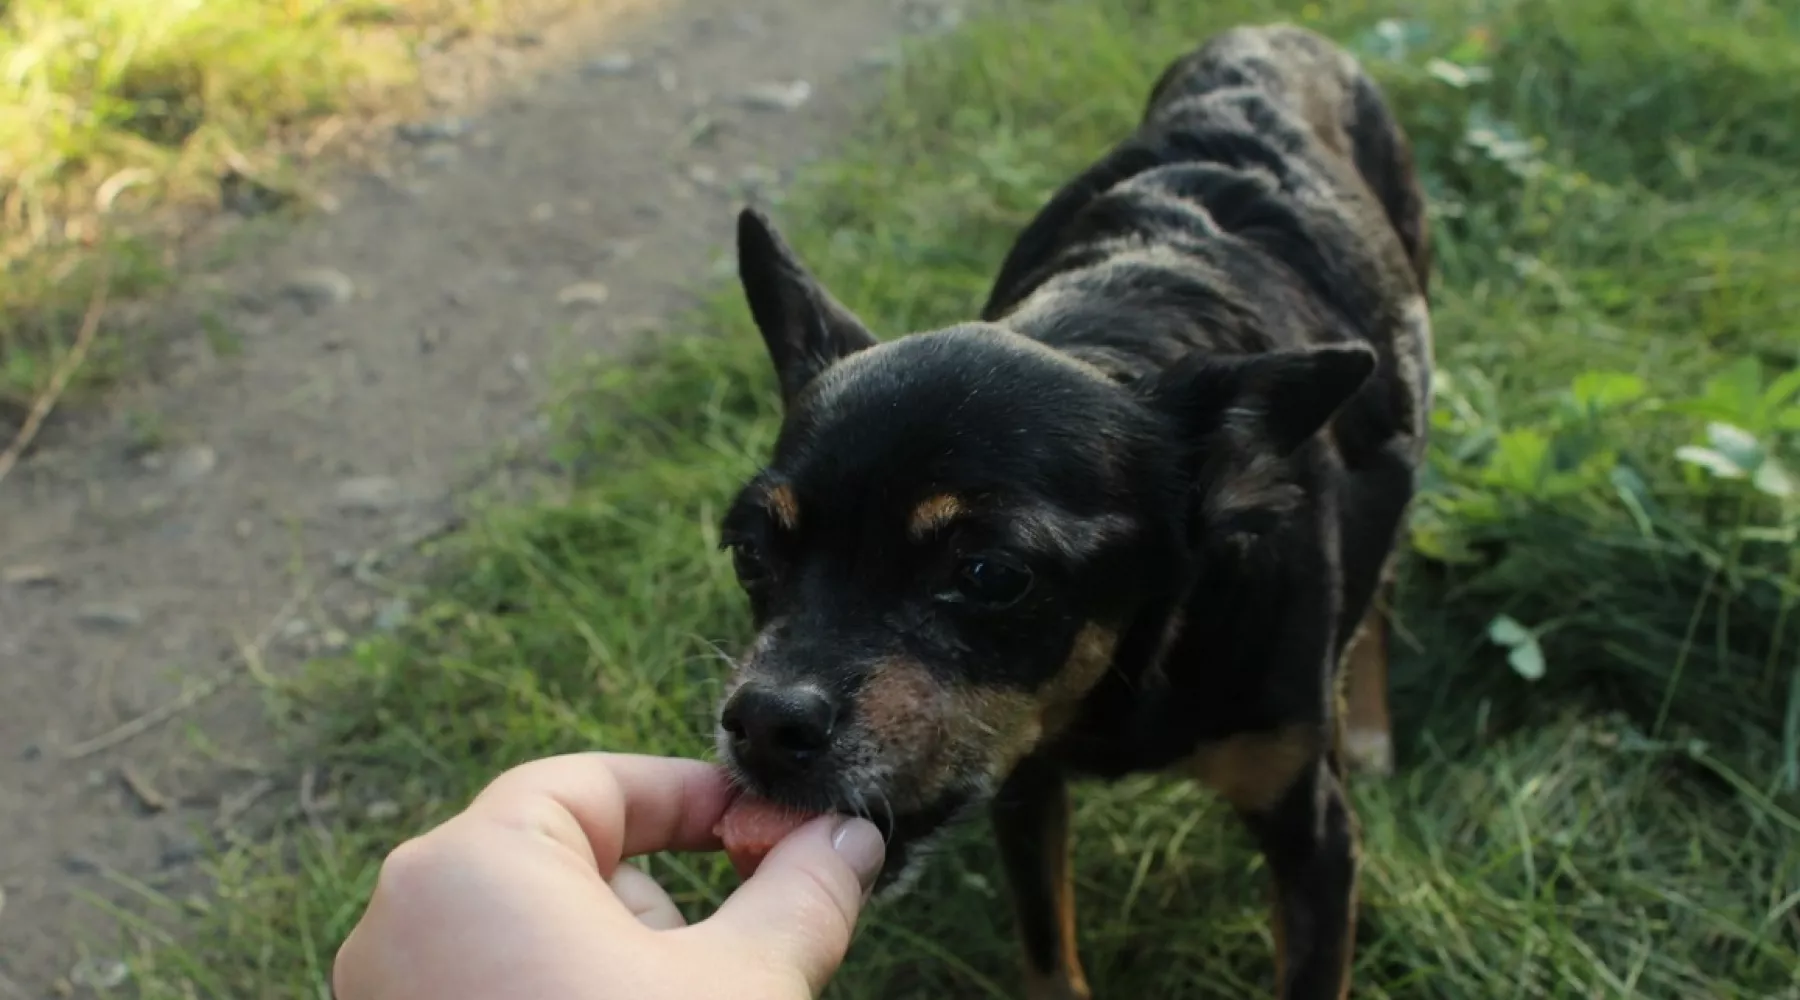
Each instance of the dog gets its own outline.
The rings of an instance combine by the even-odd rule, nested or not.
[[[1090,997],[1075,940],[1066,783],[1151,771],[1187,776],[1223,798],[1241,818],[1272,872],[1278,997],[1317,1000],[1347,995],[1357,906],[1357,828],[1343,789],[1346,770],[1390,768],[1385,594],[1425,446],[1431,401],[1430,238],[1409,142],[1376,86],[1351,55],[1310,30],[1282,24],[1227,30],[1166,68],[1134,133],[1052,196],[1005,257],[979,320],[882,341],[819,283],[763,214],[746,207],[737,229],[741,287],[774,366],[785,415],[770,459],[731,502],[721,529],[757,631],[728,683],[717,729],[722,762],[746,791],[795,809],[865,814],[890,835],[878,895],[903,889],[940,831],[986,807],[1011,891],[1032,1000]]]

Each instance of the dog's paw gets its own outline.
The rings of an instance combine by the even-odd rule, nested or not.
[[[1354,772],[1377,777],[1386,777],[1393,773],[1394,766],[1391,734],[1385,731],[1373,730],[1351,730],[1344,735],[1344,750],[1347,762]]]

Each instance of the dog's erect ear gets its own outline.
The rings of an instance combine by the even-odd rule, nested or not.
[[[1247,355],[1193,355],[1165,371],[1150,389],[1152,404],[1175,418],[1180,429],[1194,440],[1222,431],[1285,457],[1318,432],[1371,375],[1375,365],[1374,351],[1362,345],[1334,345]]]
[[[852,313],[833,298],[808,271],[765,216],[748,207],[740,213],[738,224],[738,257],[740,281],[751,312],[765,342],[776,372],[784,404],[788,406],[809,382],[836,361],[876,344],[876,339]]]
[[[1369,378],[1375,367],[1375,353],[1361,345],[1337,345],[1237,356],[1193,355],[1168,369],[1148,388],[1147,403],[1172,418],[1178,434],[1194,444],[1199,466],[1191,470],[1202,493],[1201,515],[1204,530],[1236,536],[1259,534],[1303,499],[1299,486],[1290,479],[1284,460],[1318,432]]]

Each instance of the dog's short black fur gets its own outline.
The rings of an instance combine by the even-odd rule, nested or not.
[[[1428,235],[1408,144],[1375,87],[1347,54],[1306,30],[1277,25],[1226,32],[1167,69],[1137,132],[1053,197],[1006,258],[980,321],[881,342],[817,283],[761,215],[746,210],[738,230],[742,285],[777,372],[787,414],[770,462],[739,494],[722,525],[759,630],[720,712],[721,753],[746,788],[797,807],[867,813],[892,831],[884,887],[916,868],[922,843],[954,819],[988,804],[1015,899],[1033,998],[1088,996],[1076,951],[1067,850],[1066,778],[1174,770],[1211,787],[1239,811],[1274,874],[1281,997],[1336,998],[1347,990],[1357,871],[1354,823],[1341,788],[1341,752],[1385,765],[1385,651],[1379,595],[1424,448],[1429,398]]]

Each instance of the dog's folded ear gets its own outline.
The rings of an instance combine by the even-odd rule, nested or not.
[[[865,326],[820,285],[762,212],[747,207],[739,214],[737,239],[740,280],[751,314],[763,337],[776,372],[784,404],[790,405],[806,385],[834,362],[878,343]]]
[[[1374,351],[1363,345],[1343,344],[1242,355],[1194,354],[1166,370],[1149,389],[1152,405],[1175,419],[1178,427],[1193,441],[1225,431],[1240,439],[1248,438],[1285,457],[1318,432],[1366,381],[1376,367]]]
[[[1317,433],[1371,376],[1376,360],[1373,351],[1362,345],[1333,345],[1246,355],[1225,356],[1197,353],[1167,369],[1147,389],[1146,402],[1170,418],[1175,431],[1190,447],[1197,466],[1189,470],[1201,495],[1204,530],[1232,535],[1259,534],[1302,499],[1299,486],[1290,479],[1285,459]]]

